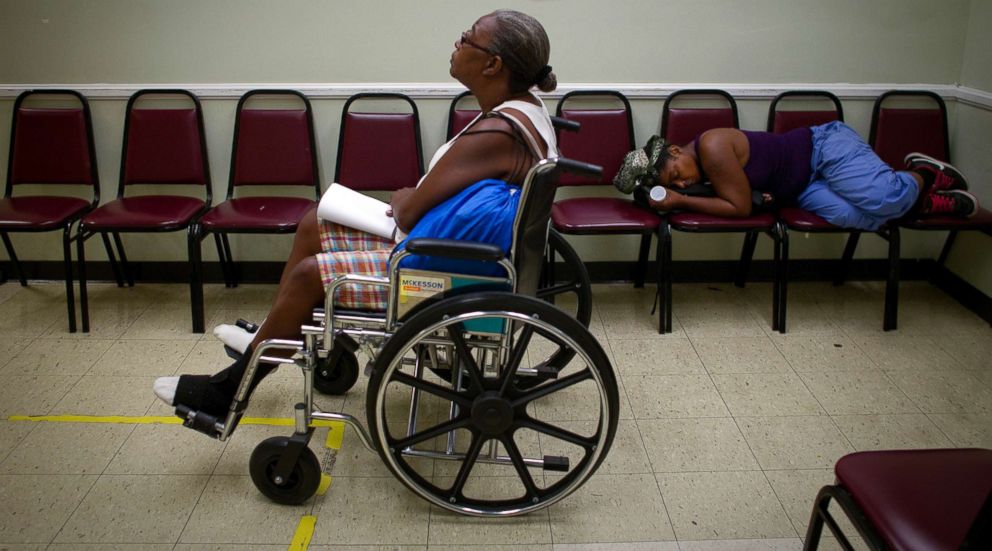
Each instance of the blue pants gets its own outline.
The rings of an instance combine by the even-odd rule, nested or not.
[[[836,226],[874,231],[887,221],[902,216],[912,208],[918,196],[919,190],[915,179],[908,172],[898,172],[881,160],[864,140],[851,128],[838,121],[812,128],[813,149],[811,162],[812,174],[810,183],[798,198],[799,206],[820,216]]]

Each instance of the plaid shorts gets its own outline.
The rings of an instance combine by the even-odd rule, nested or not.
[[[355,274],[377,276],[388,276],[388,260],[395,244],[393,240],[335,223],[319,220],[322,253],[316,254],[323,284],[328,285],[335,277],[345,274]],[[339,288],[334,305],[349,309],[372,310],[386,310],[388,295],[388,287],[350,284]]]

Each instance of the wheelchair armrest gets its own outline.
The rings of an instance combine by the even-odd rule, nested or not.
[[[478,242],[448,239],[422,238],[417,238],[407,241],[406,250],[411,254],[430,256],[439,256],[459,259],[498,262],[506,256],[502,249],[497,245]]]

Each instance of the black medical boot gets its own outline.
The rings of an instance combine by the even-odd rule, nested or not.
[[[174,406],[185,406],[193,411],[203,412],[216,417],[223,417],[229,410],[253,352],[249,346],[244,355],[227,368],[213,375],[183,375],[179,377],[174,400]],[[250,386],[248,396],[250,397],[260,381],[275,369],[278,365],[267,363],[260,363]]]

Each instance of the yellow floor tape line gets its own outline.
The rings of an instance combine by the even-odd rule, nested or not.
[[[325,443],[325,447],[336,450],[341,449],[345,426],[345,422],[334,422],[335,424],[330,427]]]
[[[315,495],[321,496],[325,494],[331,485],[333,478],[329,475],[322,473],[321,476],[321,480]]]
[[[68,423],[100,423],[123,424],[181,424],[183,420],[174,416],[96,416],[74,415],[29,416],[21,415],[12,415],[7,418],[8,421],[22,421]],[[243,425],[295,426],[295,420],[290,418],[243,417],[239,423]],[[340,421],[313,420],[310,425],[314,427],[331,427],[330,433],[343,433],[344,423]]]
[[[289,546],[289,551],[306,551],[313,535],[316,521],[316,517],[311,515],[304,515],[301,519],[298,525],[292,541]]]

